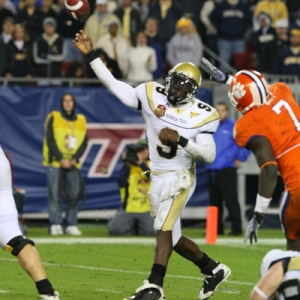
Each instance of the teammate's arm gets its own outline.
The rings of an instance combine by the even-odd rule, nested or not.
[[[278,261],[278,262],[271,266],[267,273],[263,276],[255,286],[251,293],[250,298],[250,300],[260,300],[269,299],[277,290],[281,283],[283,279],[284,273],[282,265],[282,261]]]
[[[73,43],[82,53],[86,55],[89,60],[91,66],[98,78],[106,87],[109,90],[123,103],[127,106],[137,109],[139,105],[139,101],[136,95],[134,88],[126,83],[115,79],[111,73],[102,62],[96,53],[93,49],[93,45],[91,39],[85,35],[83,30],[80,30],[73,41]]]

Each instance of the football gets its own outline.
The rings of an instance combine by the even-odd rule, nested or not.
[[[84,21],[88,16],[90,12],[90,6],[88,0],[65,0],[64,3],[66,10],[70,16],[76,20],[80,21]]]

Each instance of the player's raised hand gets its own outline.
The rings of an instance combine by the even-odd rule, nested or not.
[[[208,60],[206,58],[202,57],[201,61],[211,72],[210,76],[210,80],[215,81],[219,83],[226,83],[226,82],[228,79],[229,75],[225,73],[220,70],[215,66]]]
[[[162,129],[159,134],[159,138],[162,144],[168,146],[176,145],[180,136],[179,135],[176,131],[167,127],[166,127]]]
[[[244,243],[246,243],[248,239],[250,240],[250,244],[252,244],[253,238],[256,243],[257,241],[258,234],[257,234],[259,226],[260,226],[263,219],[263,215],[256,213],[255,213],[253,217],[250,221],[246,230],[244,239]]]
[[[93,51],[93,45],[91,39],[87,36],[85,35],[83,30],[80,30],[79,33],[77,33],[74,40],[72,41],[75,46],[84,54],[87,55],[92,49]]]

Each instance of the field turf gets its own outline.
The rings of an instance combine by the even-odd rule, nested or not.
[[[27,237],[35,240],[48,276],[55,288],[59,291],[61,300],[106,300],[120,300],[132,294],[142,283],[144,279],[148,277],[153,261],[154,238],[136,237],[108,237],[107,228],[102,225],[84,224],[79,227],[84,234],[80,237],[53,237],[48,235],[46,227],[33,227],[28,230]],[[206,245],[205,240],[205,232],[203,228],[184,228],[183,233],[197,242],[203,251],[213,258],[227,264],[232,270],[232,274],[228,281],[220,285],[218,290],[211,299],[216,300],[244,300],[249,299],[250,292],[259,278],[259,270],[262,257],[269,250],[273,248],[285,249],[282,231],[278,230],[259,229],[259,241],[256,245],[243,244],[243,236],[234,238],[219,237],[217,245]],[[167,300],[196,300],[199,290],[204,280],[197,267],[182,258],[174,251],[170,260],[164,285],[164,291]],[[19,266],[15,257],[4,251],[0,251],[0,300],[22,300],[37,299],[37,292],[34,284],[31,280]]]

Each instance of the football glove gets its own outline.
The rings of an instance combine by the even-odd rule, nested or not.
[[[203,56],[201,60],[204,65],[212,72],[210,76],[210,80],[215,81],[219,83],[226,83],[229,77],[229,75],[228,74],[223,72],[216,67],[208,60],[205,58]]]
[[[250,240],[250,244],[252,244],[252,241],[254,237],[254,241],[257,242],[257,238],[258,234],[257,233],[258,229],[261,224],[263,220],[263,215],[256,213],[254,213],[254,215],[252,219],[250,221],[246,230],[244,239],[244,243],[246,243],[249,238]]]

